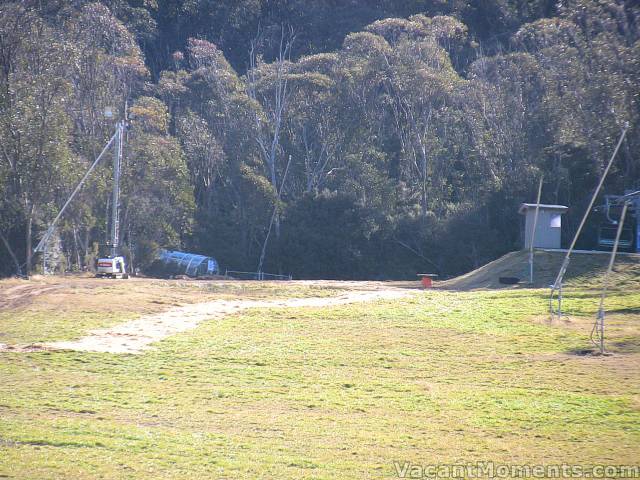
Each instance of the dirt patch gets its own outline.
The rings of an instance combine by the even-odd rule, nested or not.
[[[47,343],[24,346],[9,346],[0,344],[0,351],[11,351],[18,352],[44,350],[71,350],[110,353],[123,353],[138,354],[149,348],[154,343],[168,337],[194,328],[202,321],[219,318],[250,308],[276,308],[325,307],[380,300],[397,299],[409,295],[411,291],[397,288],[375,290],[349,291],[342,296],[322,298],[296,298],[265,300],[218,300],[177,307],[161,313],[146,316],[111,328],[94,330],[80,340]]]
[[[566,253],[562,251],[554,251],[536,250],[534,254],[534,285],[528,283],[529,276],[528,251],[511,252],[475,270],[455,278],[435,283],[436,288],[459,290],[519,288],[547,288],[554,282]],[[565,279],[570,286],[573,280],[582,288],[594,287],[599,289],[601,285],[599,278],[605,270],[610,257],[604,252],[597,253],[580,251],[573,254]],[[617,256],[613,284],[634,285],[640,273],[640,255],[625,254]],[[508,277],[519,278],[520,282],[515,285],[507,285],[500,283],[500,277]]]
[[[24,282],[26,284],[19,284],[0,290],[0,309],[18,308],[24,305],[30,304],[33,298],[48,292],[62,288],[64,285],[59,285],[33,284]]]
[[[44,351],[52,350],[46,346],[42,344],[15,345],[7,345],[0,342],[0,352],[17,352],[22,353]]]
[[[531,322],[547,326],[566,328],[576,331],[584,331],[587,326],[593,324],[594,319],[591,317],[578,317],[566,315],[558,316],[556,315],[547,314],[543,315],[539,315],[531,318]]]

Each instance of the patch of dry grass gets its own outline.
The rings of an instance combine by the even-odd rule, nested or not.
[[[331,283],[318,285],[307,282],[258,282],[161,280],[140,278],[125,280],[98,279],[86,276],[40,277],[28,281],[14,279],[0,280],[0,344],[25,344],[78,338],[90,330],[107,327],[148,314],[163,312],[175,306],[204,302],[219,299],[254,299],[334,296],[345,290]]]

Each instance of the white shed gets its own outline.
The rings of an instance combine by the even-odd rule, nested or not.
[[[568,206],[559,205],[539,204],[539,210],[533,247],[536,248],[544,248],[557,249],[561,248],[561,215],[568,210]],[[519,213],[525,216],[524,250],[530,248],[536,209],[537,204],[524,203],[520,205]]]

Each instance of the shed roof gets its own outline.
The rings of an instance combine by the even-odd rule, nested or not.
[[[568,207],[563,205],[545,204],[539,204],[539,210],[554,210],[563,213],[567,211]],[[535,209],[538,204],[532,203],[522,203],[519,209],[518,214],[526,214],[527,209]]]

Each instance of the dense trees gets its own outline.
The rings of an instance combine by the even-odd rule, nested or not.
[[[186,232],[193,203],[185,160],[179,142],[168,135],[166,106],[156,98],[141,97],[147,72],[138,44],[126,27],[102,4],[88,4],[68,16],[53,19],[17,4],[8,3],[0,7],[0,52],[2,56],[2,68],[0,100],[0,142],[2,146],[0,195],[2,206],[0,219],[4,249],[16,266],[3,265],[3,272],[29,272],[32,268],[31,254],[33,247],[66,199],[73,187],[113,133],[114,121],[103,114],[107,107],[114,109],[117,117],[123,114],[129,101],[132,128],[128,135],[123,192],[122,243],[128,246],[134,260],[136,251],[143,252],[148,243],[177,243]],[[108,161],[104,164],[74,202],[59,227],[55,239],[62,239],[63,250],[71,267],[82,268],[92,264],[92,257],[97,254],[96,245],[106,241],[109,180],[111,176]]]
[[[452,275],[473,267],[519,245],[518,203],[532,198],[538,175],[545,172],[544,201],[572,204],[580,212],[625,121],[633,126],[606,187],[613,192],[640,186],[638,147],[640,72],[639,6],[622,0],[511,1],[481,2],[392,1],[312,2],[251,0],[244,1],[140,2],[113,0],[100,3],[39,2],[33,9],[16,2],[0,6],[0,253],[2,274],[30,270],[32,242],[39,238],[76,181],[111,135],[114,119],[103,116],[106,107],[129,117],[124,166],[121,240],[134,264],[144,268],[159,247],[185,248],[216,256],[224,266],[314,277],[400,277],[426,270]],[[87,267],[107,232],[109,164],[105,162],[65,217],[56,236],[70,269]]]

